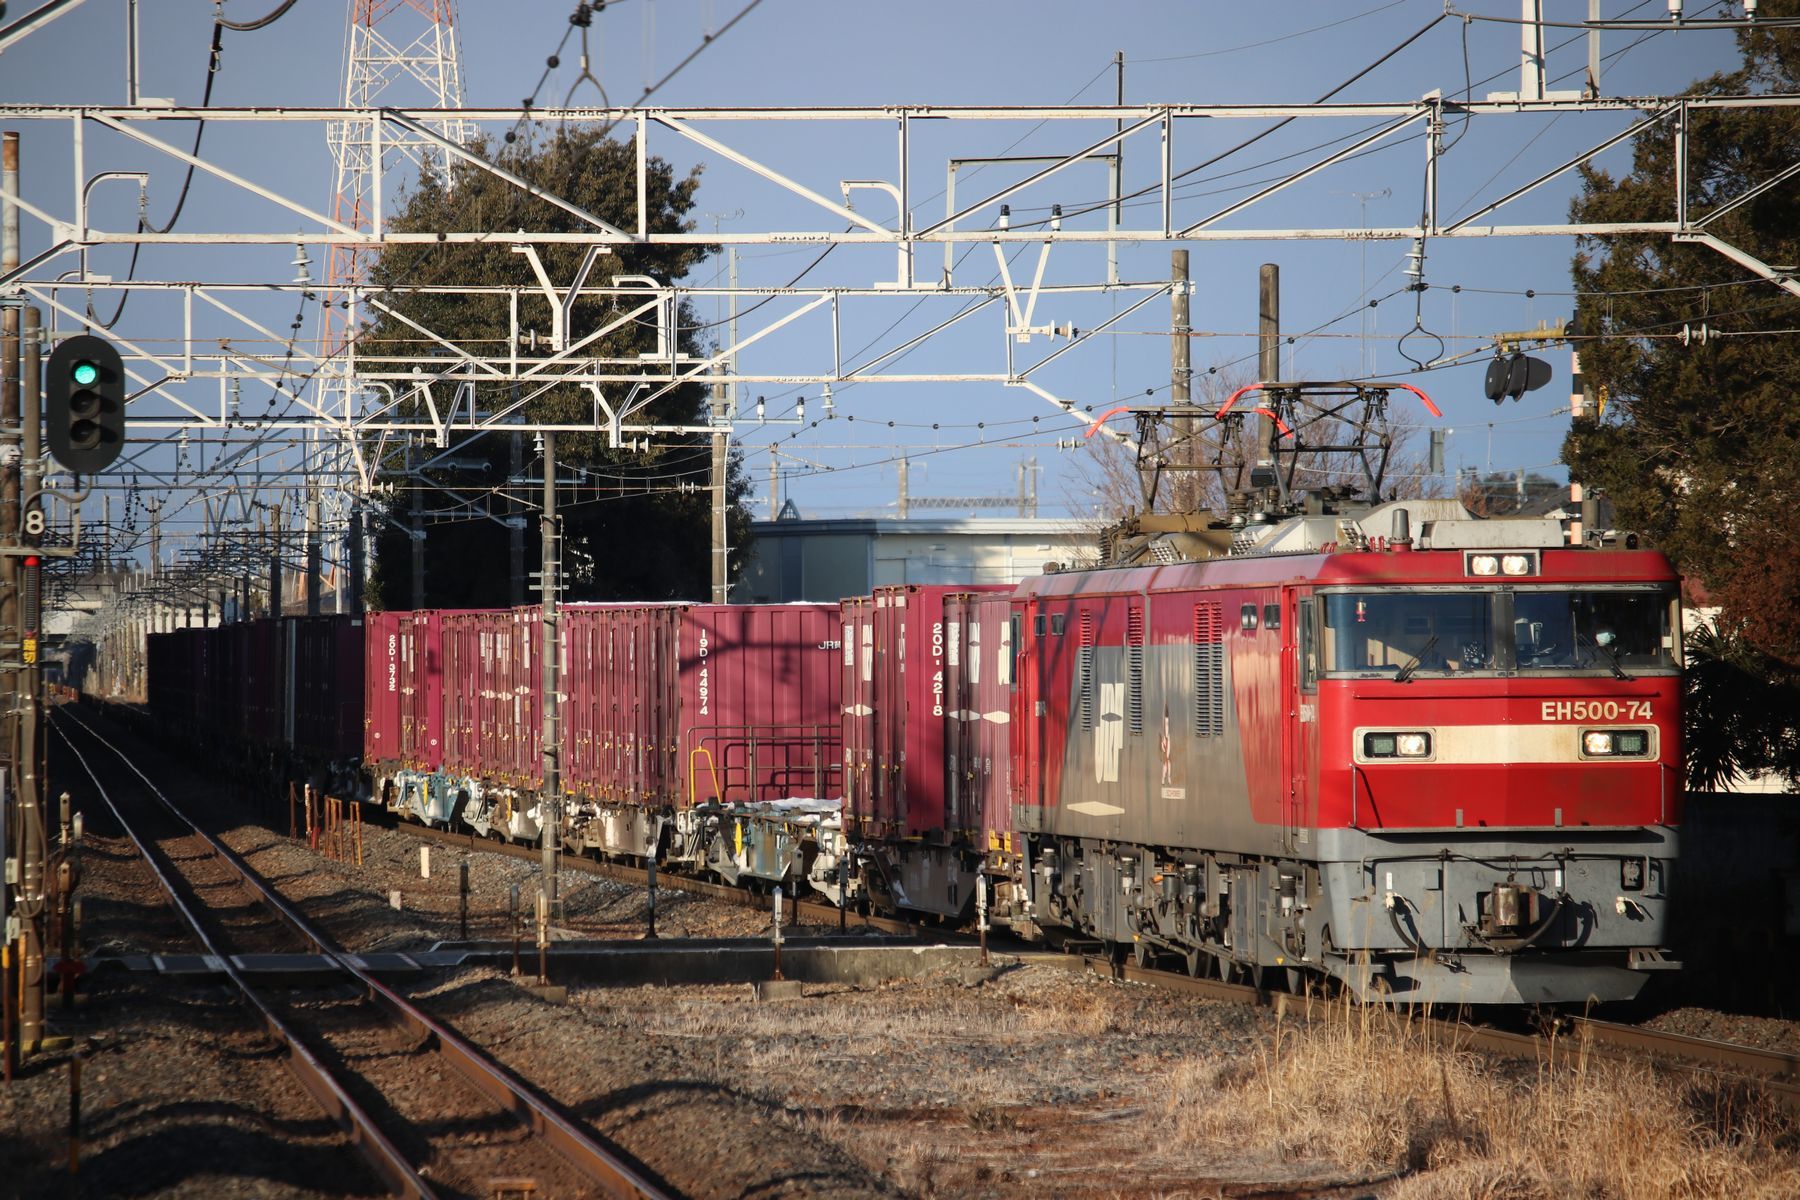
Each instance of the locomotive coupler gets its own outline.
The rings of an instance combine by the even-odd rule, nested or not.
[[[1495,885],[1484,897],[1485,903],[1476,924],[1463,926],[1471,935],[1492,951],[1504,954],[1516,952],[1534,945],[1548,932],[1560,913],[1566,897],[1560,893],[1551,898],[1531,887],[1510,880]]]

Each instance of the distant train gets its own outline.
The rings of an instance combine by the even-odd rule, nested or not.
[[[1031,938],[1100,945],[1223,977],[1333,977],[1365,999],[1507,1005],[1628,999],[1660,968],[1682,796],[1678,577],[1663,555],[1634,545],[1567,547],[1556,521],[1477,521],[1451,501],[1401,501],[1366,511],[1243,524],[1214,558],[1140,567],[1050,572],[1014,587],[890,586],[831,605],[567,605],[560,616],[560,836],[567,850],[643,858],[753,886],[805,886],[836,902],[971,921],[979,879],[991,886],[994,919]],[[544,819],[539,616],[535,609],[286,619],[154,635],[149,656],[150,708],[169,724],[287,757],[412,819],[532,840]]]

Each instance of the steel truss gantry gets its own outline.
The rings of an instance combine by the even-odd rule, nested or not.
[[[650,399],[686,382],[799,384],[981,382],[1022,388],[1073,414],[1043,369],[1168,290],[1169,282],[1045,283],[1047,260],[1056,245],[1321,239],[1374,241],[1654,234],[1707,247],[1795,295],[1800,282],[1718,235],[1718,218],[1800,174],[1800,162],[1705,211],[1695,211],[1688,172],[1694,118],[1703,112],[1800,106],[1799,95],[1586,98],[1557,94],[1461,102],[1434,92],[1417,100],[1378,103],[1070,106],[559,109],[0,106],[0,122],[66,130],[73,178],[63,203],[39,205],[9,194],[49,244],[0,281],[0,294],[43,304],[60,324],[84,321],[69,292],[90,283],[50,277],[77,251],[116,244],[246,247],[312,244],[359,252],[436,243],[505,244],[531,263],[537,287],[433,286],[505,299],[511,336],[507,347],[468,346],[397,311],[407,289],[349,288],[350,329],[379,314],[408,325],[433,352],[402,357],[346,339],[339,353],[322,353],[247,311],[272,296],[307,295],[306,284],[105,283],[178,299],[177,352],[121,335],[135,383],[133,428],[255,438],[322,436],[351,451],[354,490],[367,492],[384,448],[402,440],[446,449],[456,437],[489,429],[602,431],[617,446],[717,429],[650,425],[632,419]],[[192,156],[157,133],[155,122],[202,118],[215,123],[331,126],[379,156],[386,139],[430,147],[573,217],[584,229],[394,231],[385,223],[380,173],[373,175],[366,228],[318,211],[250,172]],[[604,260],[615,248],[664,245],[890,246],[895,277],[855,287],[707,288],[607,273]],[[617,225],[516,175],[505,163],[438,130],[512,127],[527,119],[549,129],[601,123],[634,140],[636,211]],[[1436,191],[1448,125],[1462,120],[1556,114],[1611,116],[1607,133],[1549,170],[1454,214],[1440,213]],[[1666,217],[1645,222],[1498,222],[1497,213],[1611,148],[1664,123],[1673,127],[1676,154]],[[246,197],[212,222],[165,233],[98,225],[87,202],[95,137],[143,147],[212,176]],[[1370,228],[1250,223],[1275,198],[1371,147],[1415,142],[1424,203],[1418,224]],[[1235,201],[1208,210],[1178,194],[1184,159],[1214,143],[1220,124],[1293,120],[1358,125],[1305,165]],[[732,164],[817,220],[783,228],[658,231],[649,226],[650,156]],[[840,342],[846,309],[899,299],[938,299],[948,311],[926,331],[870,359],[847,363]],[[979,321],[1005,344],[1005,369],[890,372],[881,368],[904,350]],[[768,303],[711,352],[681,354],[673,326],[681,302],[719,297]],[[1007,206],[1029,204],[1041,215],[1071,168],[1104,164],[1110,182],[1128,152],[1145,182],[1121,196],[1120,187],[1069,214],[1008,219]],[[1040,123],[1063,150],[1009,160],[1010,178],[973,196],[959,170],[984,158],[996,127],[1007,132]],[[739,374],[740,353],[781,331],[812,332],[828,350],[812,371]],[[976,288],[957,282],[951,261],[926,275],[922,250],[993,246],[1001,282]],[[1109,291],[1126,301],[1111,319],[1088,330],[1038,318],[1038,303]],[[579,385],[592,396],[591,418],[577,425],[533,425],[524,405],[556,385]],[[660,352],[627,360],[592,356],[587,349],[625,320],[657,324]],[[276,388],[285,411],[254,423],[232,408],[233,390],[249,382]],[[581,268],[570,281],[550,280],[538,251],[553,244],[588,247]],[[576,296],[610,298],[614,312],[594,330],[569,328]],[[1038,250],[1031,280],[1012,276],[1008,252]],[[196,327],[196,311],[242,330],[236,339]],[[815,149],[832,132],[855,150],[842,160]],[[879,214],[853,200],[873,190],[888,197]],[[890,159],[888,178],[870,178],[874,158]],[[545,325],[551,330],[538,352],[522,350]],[[749,153],[746,144],[792,147]]]

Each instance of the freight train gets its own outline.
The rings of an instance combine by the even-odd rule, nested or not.
[[[752,886],[805,887],[833,901],[966,923],[991,891],[993,919],[1034,940],[1097,946],[1211,975],[1298,984],[1325,976],[1375,1002],[1506,1004],[1627,1000],[1670,962],[1662,950],[1682,800],[1678,578],[1665,557],[1631,539],[1569,547],[1557,521],[1476,520],[1451,500],[1238,522],[1205,549],[1167,550],[1142,566],[1048,571],[1013,587],[893,585],[831,605],[571,604],[559,612],[558,809],[545,805],[538,611],[408,612],[256,622],[154,635],[149,658],[150,709],[171,724],[282,753],[402,816],[501,838],[534,839],[552,810],[566,850],[647,860]]]

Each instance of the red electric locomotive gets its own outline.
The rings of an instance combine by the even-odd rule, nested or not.
[[[1055,937],[1090,937],[1151,955],[1180,955],[1195,973],[1329,972],[1364,997],[1458,1004],[1614,1000],[1634,996],[1650,970],[1673,966],[1660,951],[1681,796],[1678,576],[1661,554],[1628,546],[1567,547],[1557,521],[1473,520],[1452,500],[1381,504],[1357,520],[1320,515],[1242,529],[1228,556],[1175,565],[1049,574],[1022,585],[1013,603],[1012,816],[1018,840],[1014,917]]]

